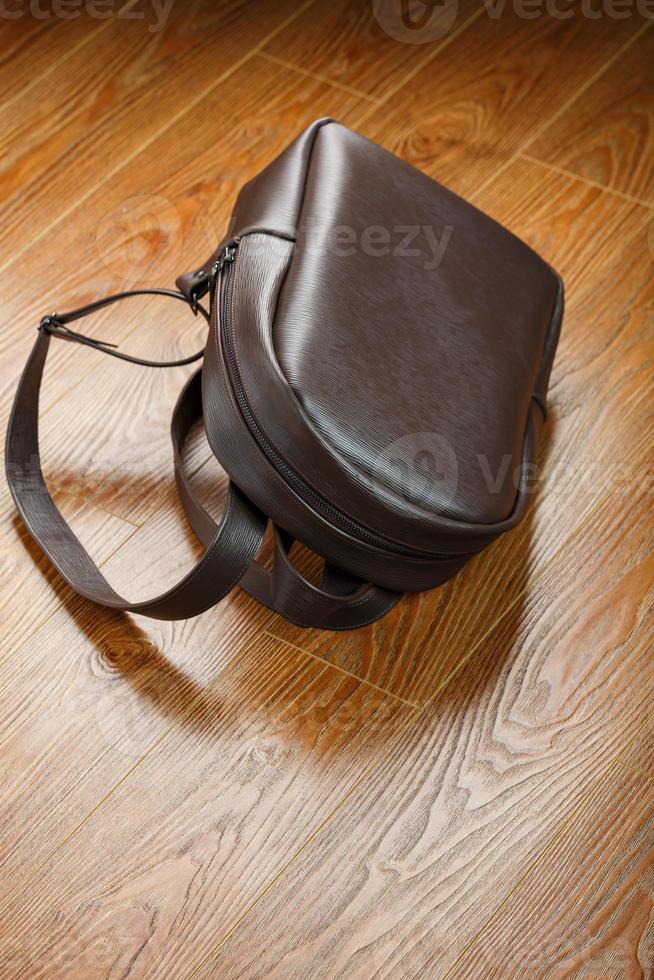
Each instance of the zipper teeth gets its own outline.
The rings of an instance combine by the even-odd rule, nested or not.
[[[274,462],[276,468],[284,473],[289,483],[300,491],[300,495],[312,501],[317,509],[341,525],[355,532],[358,537],[366,539],[381,548],[403,554],[409,553],[393,542],[369,530],[337,509],[314,490],[281,458],[260,428],[250,408],[240,376],[231,336],[229,317],[231,285],[233,276],[234,255],[231,259],[223,263],[221,279],[224,279],[222,301],[217,296],[216,308],[221,307],[220,323],[227,356],[230,365],[235,393],[242,413],[249,427],[265,455]]]

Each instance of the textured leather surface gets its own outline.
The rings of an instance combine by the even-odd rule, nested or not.
[[[212,450],[232,479],[255,504],[279,526],[339,567],[366,581],[371,581],[392,590],[419,590],[429,588],[446,580],[462,567],[468,556],[455,555],[437,559],[432,554],[396,554],[370,545],[350,535],[324,518],[296,494],[259,448],[241,413],[233,391],[217,324],[213,323],[206,346],[202,382],[202,396],[206,434]],[[275,419],[269,416],[264,422],[271,427]]]
[[[253,413],[273,442],[278,453],[304,477],[318,493],[325,495],[344,512],[402,545],[432,557],[436,555],[470,555],[520,519],[527,502],[523,481],[518,481],[519,492],[510,516],[502,522],[486,525],[443,517],[388,489],[381,481],[369,480],[346,455],[331,445],[305,411],[279,364],[273,342],[273,318],[278,308],[280,288],[293,253],[291,244],[266,235],[252,234],[242,238],[232,292],[232,314],[236,325],[234,343],[242,381]],[[536,449],[534,441],[527,438],[527,423],[535,406],[529,402],[516,474],[529,473]],[[223,460],[223,465],[232,472],[233,461]],[[316,361],[322,356],[317,348]]]
[[[351,463],[361,490],[389,491],[401,511],[414,505],[428,521],[430,512],[469,523],[498,524],[510,517],[516,501],[515,470],[520,466],[526,422],[559,289],[558,277],[533,251],[485,215],[391,154],[338,124],[324,122],[305,137],[302,147],[312,138],[302,206],[289,208],[287,185],[297,186],[297,168],[285,174],[283,157],[258,180],[256,197],[246,204],[247,185],[238,201],[234,234],[247,233],[237,222],[245,214],[249,225],[289,228],[289,213],[296,213],[296,244],[276,310],[273,341],[276,360],[305,415],[330,452]],[[372,226],[390,236],[388,254],[372,254],[362,245]],[[306,447],[294,438],[281,447],[295,465],[307,467]],[[425,480],[416,459],[432,449],[437,479]],[[409,246],[418,254],[396,254],[408,228],[418,232]],[[347,255],[338,254],[339,228],[356,242]],[[426,269],[434,260],[434,246],[450,235],[438,268]],[[321,483],[330,477],[323,466],[310,478]],[[255,208],[264,195],[268,203],[264,212]],[[280,199],[278,215],[269,202]],[[259,386],[264,400],[268,387]],[[445,468],[438,480],[438,463]]]
[[[515,524],[525,511],[527,488],[524,476],[535,459],[534,414],[541,415],[562,312],[562,291],[559,278],[530,248],[477,210],[382,149],[333,122],[322,120],[298,141],[304,148],[286,173],[283,156],[255,179],[258,194],[247,203],[249,184],[241,192],[230,231],[241,240],[233,290],[234,344],[252,410],[284,459],[343,512],[410,549],[434,555],[469,555]],[[359,245],[366,230],[375,224],[389,232],[408,227],[423,229],[412,245],[417,255],[371,255],[360,246],[344,257],[333,253],[333,230],[346,225]],[[289,205],[288,187],[297,185],[296,161],[312,139],[302,204]],[[450,227],[449,243],[437,268],[429,269],[427,227],[437,237]],[[291,215],[295,214],[295,247],[274,237],[279,227],[287,234]],[[254,229],[268,225],[270,247]],[[424,456],[437,474],[420,470]],[[239,227],[238,216],[247,214],[247,224]],[[265,197],[265,213],[255,206]]]
[[[273,331],[279,364],[308,416],[329,444],[353,462],[364,474],[414,503],[461,520],[492,524],[509,517],[517,494],[512,475],[520,462],[526,418],[557,293],[557,280],[545,263],[522,243],[483,214],[386,151],[339,125],[321,127],[311,157],[295,253],[281,295]],[[442,462],[458,473],[456,488],[447,478],[433,481],[431,495],[411,455],[431,443],[454,456]],[[373,254],[361,244],[371,226],[377,226],[391,238],[387,254]],[[400,227],[412,229],[414,254],[394,255]],[[356,243],[341,249],[352,254],[334,254],[335,229],[347,228]],[[434,246],[450,228],[449,240],[438,268],[426,269],[434,260]],[[505,476],[491,492],[486,474],[499,474],[506,458]],[[386,466],[390,446],[407,466]],[[435,438],[417,439],[417,433],[433,434]]]

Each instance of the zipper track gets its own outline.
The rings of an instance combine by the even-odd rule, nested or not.
[[[300,497],[307,501],[320,513],[358,538],[371,543],[381,549],[408,556],[420,554],[403,548],[394,542],[371,531],[336,508],[304,481],[300,475],[281,457],[262,431],[250,408],[241,378],[231,335],[231,291],[237,245],[226,249],[221,258],[215,265],[212,288],[213,298],[216,322],[220,309],[219,325],[225,353],[229,365],[233,390],[243,417],[262,451]],[[214,286],[218,277],[220,272],[220,281]],[[217,329],[218,323],[213,324]]]

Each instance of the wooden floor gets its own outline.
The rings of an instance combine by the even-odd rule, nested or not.
[[[654,23],[634,8],[619,18],[559,1],[567,18],[461,0],[452,27],[433,40],[382,31],[369,1],[174,2],[163,31],[146,3],[107,19],[40,17],[0,18],[1,424],[40,316],[131,285],[165,284],[199,262],[220,238],[238,188],[314,118],[328,114],[372,137],[489,212],[530,243],[563,274],[568,307],[553,376],[539,496],[523,525],[472,561],[459,576],[438,590],[404,600],[381,622],[346,635],[300,629],[259,608],[240,591],[197,620],[172,624],[108,613],[74,597],[25,536],[3,484],[1,498],[3,608],[0,669],[0,977],[5,978],[369,978],[642,978],[654,976],[654,514]],[[74,527],[117,587],[137,599],[172,583],[199,553],[175,500],[167,424],[187,368],[158,373],[117,363],[86,349],[54,343],[41,408],[46,474]],[[145,357],[169,357],[202,346],[202,327],[164,304],[139,302],[100,314],[88,331]],[[197,484],[218,512],[224,480],[199,433],[191,450]]]

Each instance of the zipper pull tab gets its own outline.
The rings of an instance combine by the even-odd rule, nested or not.
[[[231,263],[234,259],[236,250],[234,246],[226,246],[223,252],[217,261],[212,265],[210,277],[210,289],[213,289],[218,275],[226,263]]]

